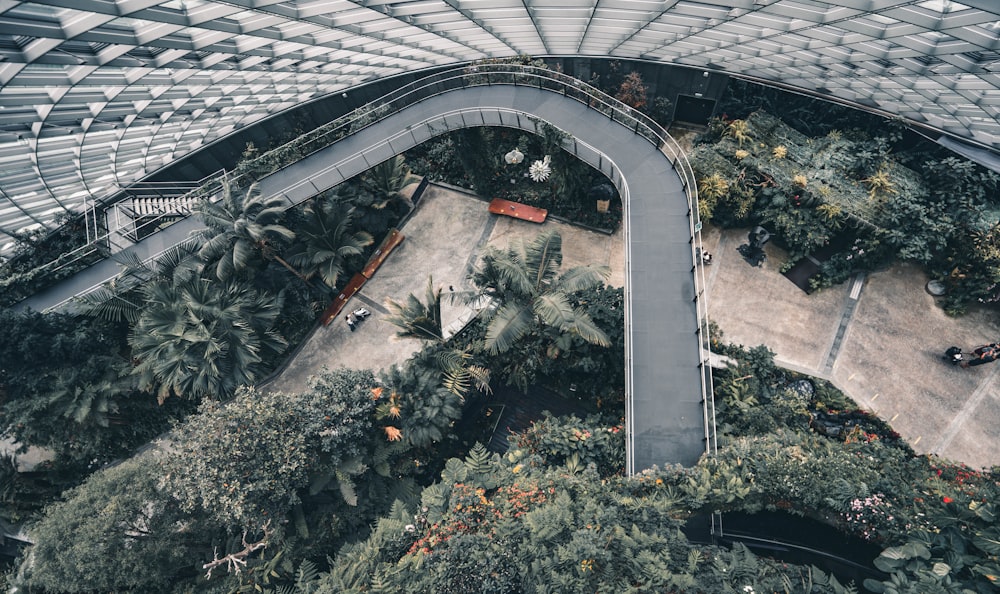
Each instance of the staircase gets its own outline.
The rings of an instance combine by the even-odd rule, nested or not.
[[[105,211],[109,241],[112,253],[116,253],[135,243],[178,218],[182,218],[191,215],[199,199],[192,192],[200,186],[199,182],[148,182],[133,185],[126,190],[128,197],[116,203]]]

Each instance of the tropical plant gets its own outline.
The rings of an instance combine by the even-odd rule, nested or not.
[[[749,127],[745,119],[736,119],[729,123],[725,130],[725,134],[737,141],[739,147],[742,148],[744,142],[752,139],[749,133]]]
[[[243,389],[225,406],[209,401],[204,404],[200,413],[189,418],[176,432],[171,453],[162,464],[172,492],[185,510],[204,510],[223,525],[258,531],[269,521],[279,522],[300,500],[299,492],[323,475],[328,475],[323,485],[335,486],[336,470],[355,466],[354,460],[363,453],[375,406],[370,390],[377,385],[371,372],[341,369],[323,374],[310,390],[299,395]],[[344,499],[354,499],[353,488],[344,488]]]
[[[485,250],[482,260],[471,278],[478,291],[477,298],[491,299],[496,305],[484,311],[488,321],[484,347],[487,353],[494,354],[505,352],[513,348],[521,338],[534,331],[554,330],[557,335],[578,336],[588,342],[606,347],[611,343],[606,335],[581,308],[572,306],[569,300],[570,294],[601,284],[609,273],[607,267],[587,266],[575,267],[557,276],[562,263],[562,241],[558,231],[545,231],[529,243],[516,241],[503,250],[490,246]]]
[[[376,409],[376,420],[388,420],[399,427],[401,438],[414,447],[428,447],[444,439],[451,424],[460,418],[462,410],[462,399],[442,385],[436,370],[411,363],[401,367],[393,365],[381,378],[386,387]]]
[[[181,513],[161,486],[161,479],[154,466],[143,460],[134,459],[95,474],[83,485],[65,493],[65,500],[48,507],[42,519],[30,528],[33,545],[21,565],[15,584],[28,589],[72,593],[133,590],[154,593],[165,592],[175,576],[190,567],[193,550],[207,545],[214,533],[209,527]]]
[[[374,242],[373,237],[368,232],[355,230],[355,209],[334,201],[313,201],[305,211],[305,219],[297,230],[298,238],[302,242],[296,252],[288,254],[288,261],[292,264],[299,266],[307,279],[317,274],[330,288],[336,288],[341,275],[350,259],[362,256],[365,248]]]
[[[443,336],[441,317],[441,289],[434,289],[433,277],[429,277],[423,302],[411,293],[403,305],[390,299],[385,302],[390,313],[386,320],[400,328],[396,336],[433,341],[435,344],[422,350],[411,360],[410,364],[437,371],[441,378],[441,385],[460,398],[465,398],[473,386],[480,391],[488,393],[490,389],[489,383],[490,375],[489,369],[475,364],[467,349],[449,347]]]
[[[868,188],[869,192],[869,198],[873,200],[880,197],[885,197],[891,194],[896,194],[897,191],[888,171],[882,168],[869,177],[862,180]]]
[[[385,320],[398,327],[397,336],[404,338],[415,338],[440,342],[444,342],[441,315],[441,299],[442,289],[434,288],[433,277],[429,277],[423,302],[411,293],[403,304],[387,298],[385,304],[390,313]]]
[[[164,430],[177,407],[157,407],[153,399],[135,389],[135,382],[128,377],[129,365],[122,356],[127,350],[125,324],[85,317],[54,313],[18,312],[0,309],[0,322],[5,338],[0,344],[0,433],[15,439],[21,445],[47,448],[55,457],[51,464],[67,475],[60,479],[76,483],[86,473],[125,454],[138,444]]]
[[[361,187],[375,198],[371,206],[376,209],[382,209],[395,200],[403,202],[407,207],[412,208],[412,202],[401,193],[402,189],[414,179],[402,155],[398,155],[383,162],[368,170],[361,178]]]
[[[203,200],[196,205],[196,210],[207,228],[193,232],[199,243],[198,255],[209,265],[214,265],[215,276],[220,280],[227,280],[249,269],[255,257],[275,258],[297,275],[299,274],[275,254],[275,242],[294,239],[295,233],[281,224],[287,204],[281,196],[263,197],[256,182],[242,193],[231,183],[224,183],[219,201]]]
[[[141,287],[155,280],[179,282],[183,279],[201,274],[205,263],[198,257],[196,248],[189,242],[178,245],[148,261],[144,261],[133,251],[120,252],[112,257],[122,268],[118,275],[102,286],[77,298],[77,303],[82,314],[117,322],[124,320],[133,325],[140,316],[144,304]]]
[[[267,366],[266,355],[281,352],[287,343],[275,329],[283,297],[263,294],[236,282],[221,283],[192,276],[175,281],[153,281],[141,288],[145,306],[128,339],[137,363],[132,373],[139,376],[141,385],[155,390],[161,403],[172,395],[192,399],[229,397],[238,386],[249,384],[262,375]]]
[[[730,186],[729,182],[717,172],[707,176],[701,177],[698,182],[699,213],[702,218],[707,219],[711,219],[715,207],[718,202],[728,194]]]

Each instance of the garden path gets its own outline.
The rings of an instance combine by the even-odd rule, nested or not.
[[[710,432],[706,424],[697,304],[692,300],[695,294],[689,211],[681,180],[667,156],[623,124],[582,103],[553,91],[521,86],[469,87],[445,92],[405,108],[261,180],[258,187],[264,196],[281,195],[293,206],[430,138],[432,131],[424,123],[434,121],[433,132],[475,125],[476,115],[467,120],[461,109],[513,113],[504,123],[533,131],[536,117],[572,134],[577,140],[603,153],[602,162],[613,160],[628,185],[631,198],[625,221],[630,235],[626,256],[626,312],[636,323],[627,323],[628,411],[630,469],[640,470],[664,463],[694,464],[706,448],[704,437]],[[149,252],[142,244],[156,245],[184,240],[195,218],[190,218],[151,236],[133,249]],[[115,271],[104,262],[69,280],[64,286],[98,285],[103,281],[90,271],[101,268],[109,279]],[[41,311],[68,298],[57,290],[34,298],[26,304]]]
[[[387,310],[384,305],[387,298],[402,302],[410,292],[422,297],[429,276],[433,277],[435,286],[443,290],[442,315],[444,327],[467,312],[459,294],[472,289],[467,277],[484,246],[490,244],[500,248],[506,247],[512,239],[531,240],[541,231],[539,225],[506,217],[491,215],[484,200],[467,192],[432,184],[427,187],[415,211],[401,229],[406,238],[349,303],[347,309],[363,304],[374,314],[351,333],[342,315],[328,326],[317,328],[284,370],[264,387],[269,390],[291,392],[303,390],[309,386],[309,377],[329,367],[385,369],[394,364],[401,364],[423,345],[420,340],[396,337],[397,328],[385,321]],[[622,255],[622,234],[606,235],[550,219],[543,226],[559,232],[563,239],[564,269],[583,264],[608,265],[611,270],[610,284],[622,287],[624,279],[624,259]],[[449,286],[455,289],[456,299],[449,299]]]
[[[746,230],[721,230],[709,227],[703,233],[705,245],[715,255],[708,274],[710,318],[717,323],[727,342],[751,346],[762,344],[774,351],[780,366],[829,380],[863,407],[885,419],[917,452],[931,454],[980,468],[1000,464],[997,428],[1000,424],[1000,364],[964,369],[943,362],[943,351],[954,344],[967,350],[1000,337],[1000,325],[993,310],[975,308],[962,317],[948,317],[924,288],[929,278],[914,265],[901,264],[807,296],[779,272],[788,255],[771,242],[765,246],[768,257],[762,268],[749,267],[735,248],[745,242]]]

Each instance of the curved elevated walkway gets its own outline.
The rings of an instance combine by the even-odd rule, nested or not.
[[[693,464],[706,451],[707,417],[703,396],[702,353],[698,325],[691,228],[687,198],[681,180],[667,156],[632,130],[593,108],[556,92],[524,86],[483,86],[447,91],[413,104],[267,177],[258,184],[265,195],[281,195],[293,206],[445,131],[465,127],[497,125],[534,130],[536,117],[570,133],[589,150],[580,151],[577,156],[607,173],[610,159],[613,179],[628,197],[625,212],[626,238],[626,312],[628,391],[629,473],[668,463]],[[113,277],[119,270],[115,263],[107,260],[20,304],[38,310],[47,310]],[[149,237],[132,248],[140,257],[149,258],[184,240],[198,225],[197,218],[189,218]]]

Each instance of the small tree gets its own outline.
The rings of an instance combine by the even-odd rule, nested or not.
[[[502,353],[513,348],[522,337],[539,328],[549,327],[559,332],[577,335],[591,343],[607,347],[610,343],[604,332],[594,324],[586,312],[571,305],[568,297],[570,293],[598,285],[610,274],[606,267],[579,266],[558,275],[562,262],[561,237],[555,230],[542,233],[528,244],[517,242],[504,251],[489,246],[472,278],[479,291],[479,297],[495,300],[497,307],[486,312],[489,320],[485,341],[485,352],[492,354]]]
[[[133,370],[143,386],[154,388],[161,403],[172,395],[193,399],[227,397],[239,386],[252,383],[266,368],[265,356],[270,352],[279,352],[288,344],[274,328],[283,303],[281,297],[261,294],[245,285],[232,282],[224,284],[192,276],[176,283],[165,280],[151,283],[142,288],[145,305],[129,340],[138,363]]]
[[[65,500],[47,508],[43,517],[29,529],[34,543],[21,566],[19,578],[25,586],[47,591],[72,593],[122,591],[162,592],[179,571],[188,567],[195,543],[207,543],[211,537],[211,530],[190,518],[185,518],[160,484],[160,478],[154,467],[144,460],[134,459],[95,474],[84,484],[66,493]]]
[[[325,284],[332,288],[336,288],[341,275],[350,260],[362,256],[365,248],[373,243],[373,237],[368,232],[354,230],[355,209],[338,202],[328,201],[324,202],[313,202],[306,210],[306,219],[298,231],[298,236],[303,242],[298,250],[288,256],[289,262],[300,267],[308,278],[318,274]]]
[[[616,99],[635,109],[642,109],[647,103],[647,89],[640,74],[634,71],[625,76],[615,96]]]
[[[194,235],[199,239],[199,255],[206,263],[213,264],[216,277],[223,281],[247,270],[253,261],[254,256],[274,257],[274,241],[294,239],[295,233],[281,224],[287,204],[280,196],[264,197],[255,183],[244,192],[238,191],[229,183],[224,183],[222,199],[217,202],[202,200],[195,208],[207,227]],[[294,274],[299,273],[289,267]]]
[[[362,453],[371,426],[374,407],[371,391],[377,385],[370,371],[337,370],[323,374],[313,389],[300,394],[266,393],[245,387],[225,406],[212,402],[205,403],[200,414],[191,417],[177,430],[172,453],[163,465],[171,490],[186,511],[206,510],[216,522],[241,529],[259,530],[269,521],[280,521],[300,500],[299,493],[316,477],[336,470]]]
[[[425,293],[425,302],[421,302],[415,295],[409,293],[405,305],[388,299],[386,305],[390,312],[386,320],[400,328],[397,336],[407,338],[416,338],[434,342],[434,346],[426,348],[411,360],[409,365],[435,371],[442,377],[441,384],[452,394],[464,398],[474,385],[478,390],[489,393],[490,389],[489,385],[490,373],[488,369],[472,363],[468,351],[447,347],[443,334],[441,315],[441,288],[434,289],[433,278],[429,277]]]

